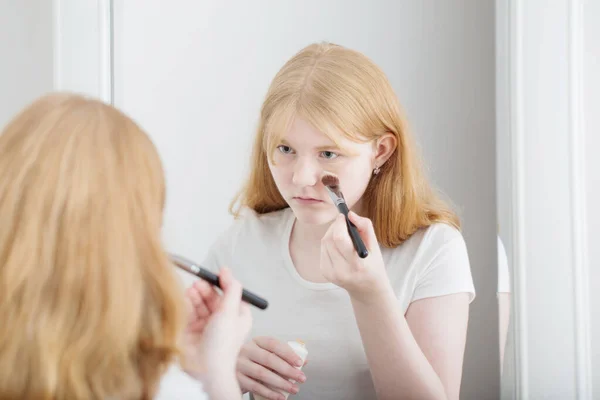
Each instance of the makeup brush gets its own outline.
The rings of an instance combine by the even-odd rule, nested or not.
[[[181,269],[198,277],[219,288],[221,288],[219,277],[208,270],[199,266],[195,263],[180,256],[173,254],[168,254],[169,257],[173,264]],[[243,288],[242,296],[242,300],[258,308],[263,310],[268,307],[268,302],[264,299],[244,289]]]
[[[364,243],[355,225],[350,221],[348,216],[349,210],[339,186],[339,179],[335,176],[327,174],[328,175],[323,176],[321,180],[328,192],[330,197],[337,208],[345,217],[348,229],[348,231],[359,257],[364,258],[368,257],[368,252]]]

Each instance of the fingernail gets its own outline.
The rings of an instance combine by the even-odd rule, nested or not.
[[[288,392],[290,393],[297,394],[299,392],[299,388],[295,387],[297,386],[292,386]]]
[[[296,379],[300,382],[304,383],[306,380],[306,376],[303,374],[302,374]]]
[[[296,364],[297,366],[301,366],[303,365],[303,361],[301,359],[297,359]]]

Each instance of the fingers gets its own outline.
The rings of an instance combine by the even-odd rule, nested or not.
[[[289,381],[268,368],[247,358],[243,358],[238,361],[237,368],[237,372],[272,390],[282,390],[291,393],[298,393],[299,389],[298,386]],[[256,390],[249,389],[254,392]]]
[[[276,354],[265,350],[259,347],[255,347],[245,354],[249,360],[276,373],[277,380],[266,382],[273,386],[287,390],[286,388],[287,384],[285,380],[281,380],[278,378],[283,378],[304,383],[306,379],[305,375],[298,369],[291,366],[288,362],[284,360]],[[247,371],[254,377],[262,381],[264,381],[261,377],[255,376],[258,371]]]
[[[273,338],[267,337],[254,337],[254,342],[261,348],[275,354],[280,358],[286,361],[291,367],[291,365],[299,367],[303,365],[303,361],[293,350],[290,346],[277,340]],[[294,379],[293,375],[288,377]],[[278,370],[278,372],[284,372],[279,370]]]
[[[195,282],[192,286],[187,289],[185,295],[188,300],[191,307],[190,318],[190,322],[193,323],[206,318],[215,310],[218,305],[219,299],[219,294],[211,285],[204,281],[200,280]]]
[[[221,304],[222,310],[228,312],[234,312],[238,314],[240,309],[242,292],[242,286],[238,281],[234,279],[229,269],[224,267],[219,274],[219,278],[223,292],[223,298]]]
[[[331,228],[331,239],[327,242],[333,242],[336,248],[330,247],[330,250],[336,250],[347,262],[354,261],[357,255],[351,238],[348,232],[348,226],[344,215],[340,214],[332,225]]]
[[[349,214],[349,219],[357,228],[361,237],[365,243],[368,250],[374,250],[378,244],[377,237],[376,237],[372,222],[371,220],[367,218],[361,217],[351,210]]]
[[[250,310],[240,306],[242,289],[240,284],[233,277],[229,268],[223,268],[219,277],[223,291],[222,297],[215,288],[207,282],[201,279],[194,282],[193,285],[186,290],[186,295],[191,306],[191,311],[187,329],[192,332],[201,332],[207,323],[210,316],[219,308],[227,312],[232,312],[240,318],[239,328],[245,336],[249,332],[252,322]]]
[[[347,272],[346,265],[354,265],[359,259],[349,234],[346,220],[344,214],[339,214],[324,236],[321,242],[321,251],[320,262],[321,270],[325,278],[336,284],[340,284]]]
[[[266,399],[273,400],[285,400],[285,398],[282,394],[268,388],[262,384],[255,380],[250,378],[242,373],[238,373],[237,376],[238,381],[243,391],[247,391],[257,395],[259,395]]]
[[[328,241],[321,245],[330,260],[331,268],[331,272],[330,281],[335,284],[344,287],[348,279],[356,271],[356,266],[354,261],[350,262],[345,258],[341,254],[333,241]]]

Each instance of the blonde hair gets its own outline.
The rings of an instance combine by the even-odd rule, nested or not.
[[[291,58],[277,74],[271,84],[263,104],[251,159],[250,174],[245,185],[230,205],[230,212],[238,217],[241,207],[248,207],[259,213],[266,213],[282,209],[288,206],[278,190],[269,169],[268,163],[283,134],[288,130],[295,117],[301,117],[338,144],[340,132],[348,139],[358,142],[372,142],[390,132],[397,138],[397,149],[370,182],[362,198],[366,216],[372,220],[377,237],[381,244],[388,247],[397,247],[418,229],[439,222],[446,223],[460,229],[459,218],[432,188],[425,176],[417,150],[401,112],[400,105],[388,80],[382,70],[363,54],[334,44],[322,43],[307,46]]]
[[[160,159],[148,136],[131,120],[111,106],[73,94],[51,94],[38,99],[10,122],[0,137],[0,395],[0,399],[150,399],[165,368],[178,353],[178,338],[182,328],[182,293],[162,246],[160,236],[165,187]]]

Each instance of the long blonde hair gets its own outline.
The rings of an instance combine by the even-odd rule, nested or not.
[[[230,205],[230,212],[238,217],[241,207],[249,207],[260,213],[266,213],[282,209],[288,206],[278,190],[269,169],[268,163],[281,137],[289,128],[295,117],[302,117],[337,144],[340,132],[352,141],[367,142],[376,140],[385,134],[392,133],[397,139],[397,148],[378,174],[370,182],[362,198],[366,216],[373,221],[376,234],[381,244],[388,247],[395,247],[404,241],[418,229],[440,221],[460,229],[459,218],[432,188],[424,174],[420,158],[401,111],[401,107],[387,78],[381,69],[362,53],[334,44],[319,43],[307,46],[291,58],[276,75],[271,84],[263,104],[251,159],[250,174],[245,185]]]
[[[183,322],[181,290],[161,244],[162,211],[165,199],[165,186],[160,159],[148,136],[131,120],[111,106],[73,94],[49,94],[37,100],[13,119],[0,137],[0,399],[150,399],[165,368],[178,353],[178,342]]]

